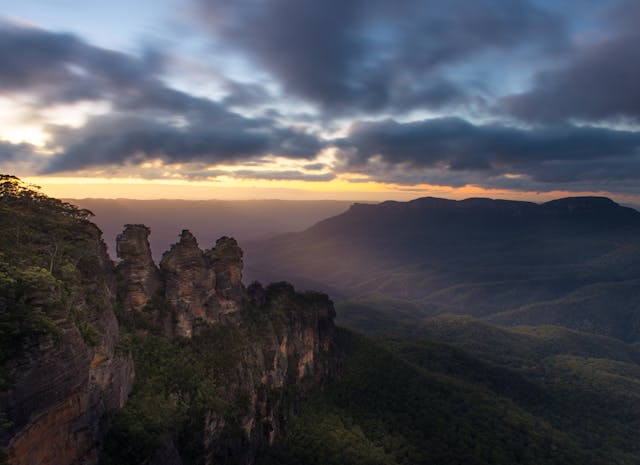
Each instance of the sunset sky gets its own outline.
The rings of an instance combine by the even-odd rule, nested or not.
[[[46,193],[62,197],[192,198],[407,199],[427,195],[455,198],[478,196],[541,200],[567,195],[605,194],[625,203],[640,204],[640,3],[636,0],[454,0],[442,1],[408,0],[131,0],[3,0],[0,6],[0,172],[14,174],[42,186]]]

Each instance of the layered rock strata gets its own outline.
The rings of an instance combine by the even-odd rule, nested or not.
[[[206,251],[201,250],[195,237],[187,230],[183,230],[178,241],[162,257],[159,268],[153,262],[148,241],[149,229],[142,225],[127,225],[117,240],[118,255],[121,259],[118,271],[123,290],[122,297],[124,309],[143,310],[158,295],[160,303],[170,310],[169,324],[163,322],[165,333],[189,338],[202,327],[236,319],[242,304],[244,289],[242,282],[242,251],[234,239],[227,237],[220,238],[214,247]],[[163,319],[156,308],[147,308],[154,320]]]
[[[336,372],[333,305],[326,295],[311,292],[299,293],[284,282],[264,288],[257,283],[246,289],[242,283],[243,254],[234,238],[222,237],[211,249],[202,250],[191,233],[185,230],[156,267],[152,259],[148,239],[150,230],[142,225],[128,225],[118,238],[117,251],[120,261],[116,267],[109,258],[98,229],[91,225],[90,245],[71,280],[26,297],[26,303],[34,309],[53,301],[45,310],[55,323],[56,331],[24,340],[22,348],[3,365],[9,383],[0,392],[0,443],[12,465],[58,465],[95,464],[112,415],[125,406],[134,382],[134,366],[131,354],[120,342],[120,329],[115,310],[135,334],[146,334],[136,326],[140,315],[158,323],[167,338],[211,337],[208,329],[232,330],[238,339],[232,341],[234,356],[228,375],[215,391],[227,408],[207,411],[202,423],[202,462],[207,464],[226,463],[253,464],[260,450],[269,446],[286,427],[291,413],[308,392],[321,386]],[[145,463],[182,463],[179,450],[168,430],[160,447]],[[12,311],[13,301],[1,298],[0,313]],[[211,366],[212,374],[220,368]]]
[[[132,388],[134,379],[134,368],[131,356],[116,349],[119,336],[119,327],[114,310],[116,287],[113,265],[106,253],[106,248],[95,227],[94,249],[86,253],[96,259],[95,268],[83,271],[76,289],[67,290],[63,304],[46,310],[56,320],[57,332],[40,337],[26,340],[18,355],[10,359],[3,368],[9,379],[7,389],[0,392],[0,410],[4,415],[0,438],[11,465],[59,465],[96,462],[98,449],[105,432],[105,416],[123,407]],[[45,302],[44,295],[36,294],[26,298],[30,305],[37,307]],[[52,289],[46,300],[55,300],[50,293],[63,292]]]

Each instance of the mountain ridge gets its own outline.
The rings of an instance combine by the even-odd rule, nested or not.
[[[250,278],[272,280],[285,276],[294,277],[294,283],[313,283],[321,289],[330,290],[344,300],[382,298],[399,299],[418,307],[423,314],[434,316],[443,313],[467,314],[483,317],[511,311],[541,302],[560,302],[581,288],[599,283],[633,282],[640,277],[640,211],[620,205],[607,197],[588,196],[562,198],[539,204],[529,202],[472,198],[459,201],[428,197],[406,202],[389,201],[378,204],[355,204],[346,212],[319,222],[302,232],[283,235],[246,246],[250,257],[247,267]],[[587,313],[556,321],[539,312],[525,321],[529,324],[562,324],[579,329],[589,328]],[[620,335],[609,323],[597,323],[592,329],[603,334]],[[602,287],[603,301],[617,302],[614,288]],[[631,306],[624,317],[632,329],[635,311]],[[629,341],[640,337],[640,330],[634,330],[625,336]],[[596,295],[586,305],[597,306]]]

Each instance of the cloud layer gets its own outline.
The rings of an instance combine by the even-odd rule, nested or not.
[[[623,181],[631,186],[640,181],[640,133],[636,132],[568,125],[523,129],[501,125],[475,125],[459,118],[440,118],[402,124],[392,120],[354,124],[347,137],[336,142],[345,152],[344,170],[373,172],[380,180],[392,181],[384,177],[400,168],[411,174],[402,182],[415,183],[445,183],[459,185],[461,179],[471,179],[495,187],[518,187],[522,189],[538,189],[544,184],[580,190],[590,183],[600,186],[604,182],[615,180]]]
[[[563,20],[526,0],[453,0],[446,2],[427,2],[419,0],[405,0],[391,3],[381,0],[330,0],[319,2],[311,0],[269,0],[258,2],[247,0],[229,2],[218,0],[198,0],[202,16],[213,35],[227,46],[244,53],[276,77],[287,91],[311,101],[332,112],[368,112],[388,109],[405,110],[421,106],[436,107],[470,98],[470,89],[461,87],[464,83],[442,73],[442,68],[487,51],[508,50],[533,43],[543,48],[560,46],[566,41]]]
[[[313,159],[324,143],[306,130],[282,126],[267,118],[251,118],[232,111],[222,102],[218,102],[169,87],[160,78],[162,56],[152,53],[141,58],[92,46],[74,36],[8,24],[0,26],[0,60],[5,59],[0,87],[4,92],[29,92],[38,106],[85,101],[108,101],[111,107],[109,114],[92,117],[80,128],[52,125],[48,128],[58,152],[40,170],[44,173],[68,172],[79,169],[128,163],[134,165],[153,160],[175,163],[196,161],[211,164],[251,160],[273,154],[294,159]],[[28,152],[26,147],[4,145],[1,150],[3,159],[15,158],[18,152]],[[231,104],[237,104],[241,86],[235,85],[230,94]]]

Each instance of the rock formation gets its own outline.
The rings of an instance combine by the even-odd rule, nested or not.
[[[243,254],[235,239],[226,236],[217,240],[216,244],[214,248],[206,252],[209,263],[213,265],[217,276],[216,289],[219,295],[227,299],[233,299],[238,300],[242,293],[242,272],[243,264],[242,260]]]
[[[160,263],[160,267],[165,285],[165,299],[173,313],[176,324],[175,333],[180,336],[191,337],[194,327],[199,322],[214,322],[215,318],[209,310],[216,298],[216,276],[213,268],[208,263],[194,236],[187,230],[183,230],[178,243],[174,244],[169,251],[164,254]]]
[[[110,260],[99,229],[88,219],[91,213],[34,191],[15,177],[0,175],[3,191],[0,200],[0,326],[0,465],[94,465],[101,459],[110,464],[254,463],[257,451],[271,443],[306,392],[323,384],[336,365],[330,355],[334,347],[333,306],[326,295],[296,292],[289,284],[242,286],[242,252],[235,240],[224,236],[210,250],[202,251],[190,231],[183,231],[178,242],[163,256],[159,269],[153,262],[148,240],[150,232],[145,225],[127,225],[117,241],[118,266]],[[136,375],[134,357],[141,362]],[[130,396],[137,376],[135,395]]]
[[[117,237],[117,255],[121,260],[118,266],[119,273],[127,278],[121,292],[120,301],[125,311],[136,310],[141,310],[160,292],[161,286],[160,273],[153,260],[148,239],[150,232],[148,227],[138,224],[127,224],[123,232]]]
[[[204,251],[199,248],[196,238],[187,230],[183,230],[177,243],[164,253],[158,270],[152,259],[148,241],[149,229],[143,225],[127,225],[117,240],[118,255],[121,259],[118,269],[122,290],[120,295],[124,310],[145,310],[153,320],[163,319],[162,315],[151,303],[155,297],[171,311],[170,319],[162,322],[167,335],[190,337],[203,325],[219,323],[224,320],[234,320],[241,307],[244,291],[242,280],[242,251],[234,238],[223,237],[218,240],[214,248]]]
[[[320,387],[337,369],[337,361],[332,356],[334,348],[334,308],[326,295],[312,292],[298,293],[287,283],[272,284],[265,289],[256,282],[246,289],[242,282],[243,252],[233,238],[221,237],[210,250],[201,250],[195,237],[187,230],[183,230],[178,241],[164,254],[160,263],[161,286],[164,290],[164,303],[170,311],[171,328],[163,333],[170,337],[214,337],[206,329],[213,327],[232,327],[234,332],[234,349],[229,348],[229,361],[235,355],[235,368],[218,388],[227,405],[236,405],[234,418],[222,411],[211,410],[206,413],[203,428],[205,463],[229,463],[252,464],[260,448],[270,445],[285,427],[293,407],[308,391]],[[129,268],[119,268],[120,280],[128,284],[133,279],[127,275]],[[174,450],[164,439],[163,450]]]

